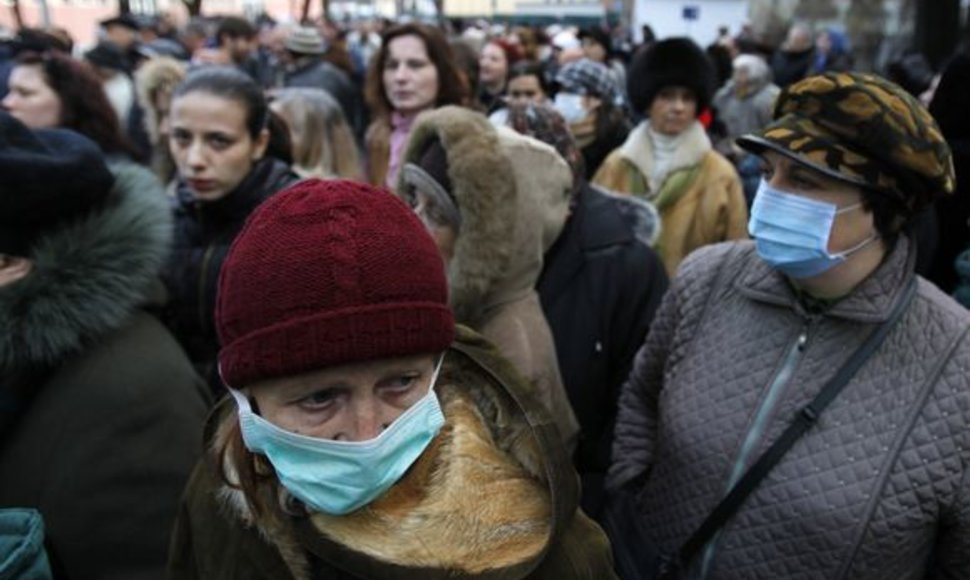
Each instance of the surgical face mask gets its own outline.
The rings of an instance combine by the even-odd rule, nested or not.
[[[845,261],[848,257],[879,237],[874,234],[854,247],[834,254],[828,252],[829,239],[836,215],[860,208],[861,202],[840,209],[833,204],[809,199],[775,189],[762,180],[753,204],[748,229],[750,235],[755,238],[756,248],[760,257],[773,268],[794,279],[810,278],[826,271]]]
[[[378,498],[402,477],[435,437],[445,422],[434,388],[442,363],[443,356],[434,371],[428,393],[403,413],[376,438],[366,441],[353,442],[330,440],[304,436],[281,429],[254,413],[246,396],[237,390],[229,389],[236,401],[243,440],[250,451],[262,454],[270,461],[281,484],[294,496],[313,509],[333,515],[342,515],[354,511]]]
[[[554,99],[554,106],[563,117],[566,122],[570,124],[578,123],[584,120],[587,114],[583,104],[583,96],[576,94],[559,92]]]

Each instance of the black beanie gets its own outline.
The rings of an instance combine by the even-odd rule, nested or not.
[[[0,208],[0,253],[26,257],[33,242],[40,234],[66,220],[79,215],[100,204],[107,198],[114,180],[97,145],[87,138],[68,130],[48,129],[33,132],[8,113],[0,111]]]
[[[635,111],[642,113],[648,110],[658,92],[665,87],[674,86],[686,87],[692,91],[696,98],[698,115],[708,106],[714,90],[714,71],[712,63],[704,51],[690,39],[685,36],[663,40],[637,53],[629,69],[627,85],[630,102]]]

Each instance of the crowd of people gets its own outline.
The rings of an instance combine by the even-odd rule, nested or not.
[[[703,47],[687,37],[655,38],[647,28],[640,46],[607,29],[378,22],[287,24],[229,16],[176,23],[124,14],[101,22],[97,44],[81,51],[62,30],[23,29],[0,44],[0,530],[0,577],[85,579],[483,578],[519,579],[970,578],[970,116],[964,102],[970,79],[970,43],[935,70],[918,54],[906,54],[880,74],[853,70],[851,41],[839,29],[793,25],[781,47],[766,47],[746,28]]]

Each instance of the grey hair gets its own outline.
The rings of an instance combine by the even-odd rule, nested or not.
[[[752,54],[742,54],[733,59],[733,68],[747,71],[749,82],[760,85],[766,83],[769,79],[770,71],[766,62],[762,57]]]

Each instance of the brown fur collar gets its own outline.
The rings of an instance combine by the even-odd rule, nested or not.
[[[330,553],[351,551],[373,571],[374,566],[394,568],[452,570],[468,576],[511,567],[527,568],[542,558],[553,536],[552,496],[539,443],[521,410],[512,399],[485,381],[467,363],[448,364],[437,389],[447,420],[446,426],[414,466],[386,495],[363,509],[341,517],[314,512],[308,521],[321,540],[310,545],[302,540],[287,514],[294,514],[292,498],[273,479],[258,492],[259,516],[255,518],[239,490],[224,485],[220,493],[228,511],[247,525],[253,525],[266,540],[276,546],[296,580],[311,578],[307,550],[315,553],[327,563]],[[228,404],[212,437],[213,449],[226,440],[236,419],[235,408]],[[233,465],[224,465],[232,478]]]

